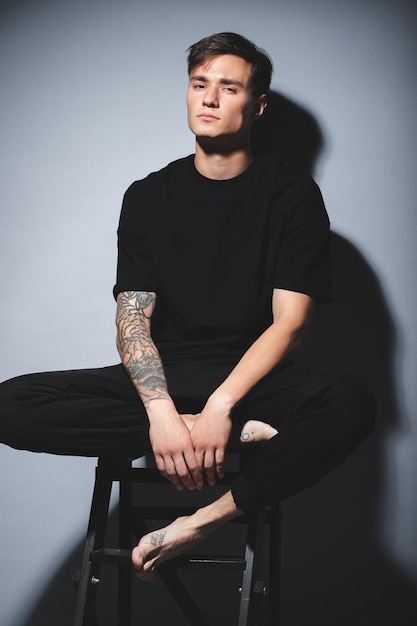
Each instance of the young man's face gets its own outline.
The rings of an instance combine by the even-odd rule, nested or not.
[[[261,115],[264,109],[265,97],[254,98],[251,89],[251,65],[240,57],[232,55],[222,55],[210,59],[206,64],[194,67],[191,72],[187,94],[187,106],[189,127],[197,138],[204,139],[218,143],[225,147],[234,147],[247,142],[252,121]]]

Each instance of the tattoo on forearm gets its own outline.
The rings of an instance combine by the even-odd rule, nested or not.
[[[117,344],[124,364],[141,396],[146,407],[152,400],[168,397],[167,384],[161,360],[150,334],[150,321],[155,304],[155,295],[148,292],[123,292],[118,299],[116,319],[118,330]]]
[[[128,297],[131,301],[133,299],[136,309],[142,313],[146,317],[149,319],[149,316],[146,315],[146,310],[149,306],[153,305],[154,300],[154,296],[150,293],[146,292],[128,292]]]
[[[166,532],[164,531],[157,531],[152,533],[151,538],[151,542],[154,547],[158,547],[162,546]]]

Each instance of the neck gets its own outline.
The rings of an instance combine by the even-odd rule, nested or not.
[[[248,168],[251,163],[253,158],[249,146],[228,152],[216,151],[211,151],[204,146],[197,139],[196,147],[195,162],[195,166],[198,172],[207,178],[218,180],[225,180],[233,178],[241,174]]]

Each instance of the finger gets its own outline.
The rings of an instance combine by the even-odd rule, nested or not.
[[[215,455],[213,451],[206,450],[204,458],[204,465],[207,481],[210,486],[214,486],[216,484],[215,463]]]
[[[202,471],[202,466],[199,461],[196,453],[192,448],[184,453],[184,463],[185,463],[191,480],[195,488],[199,489],[199,490],[203,488],[204,483]]]
[[[201,450],[196,450],[195,453],[196,458],[198,466],[200,473],[204,466],[204,462],[205,450],[203,449]]]
[[[183,454],[179,454],[174,457],[175,468],[176,474],[181,482],[181,484],[189,490],[194,490],[196,486],[189,469]]]
[[[204,483],[203,475],[200,463],[195,455],[193,455],[193,461],[187,461],[187,465],[191,474],[192,479],[195,487],[199,490],[203,489]]]
[[[170,457],[163,457],[161,465],[162,469],[159,468],[158,461],[157,466],[161,474],[169,481],[170,481],[177,490],[183,490],[183,485],[176,472],[174,460]]]
[[[224,476],[224,450],[222,449],[217,449],[215,454],[215,458],[216,474],[218,478],[223,478]]]

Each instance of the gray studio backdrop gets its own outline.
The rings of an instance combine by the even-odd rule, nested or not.
[[[318,314],[316,344],[330,332],[320,357],[329,363],[355,370],[367,380],[380,398],[378,433],[344,469],[287,505],[287,538],[284,565],[286,624],[343,624],[345,593],[358,594],[355,579],[369,585],[377,568],[381,576],[360,607],[370,620],[350,623],[382,624],[378,601],[389,611],[409,600],[401,595],[417,581],[416,511],[417,507],[416,289],[416,170],[415,80],[416,26],[414,3],[401,0],[267,0],[155,1],[41,0],[34,2],[3,2],[0,11],[1,130],[0,279],[1,380],[32,371],[100,366],[118,362],[114,342],[114,304],[111,292],[115,276],[117,222],[123,192],[132,181],[193,150],[193,138],[187,129],[184,103],[186,83],[185,49],[200,37],[221,30],[233,30],[248,36],[269,51],[275,63],[270,123],[277,128],[277,146],[291,158],[306,160],[322,190],[331,217],[339,283],[335,305]],[[5,626],[70,625],[73,605],[70,571],[85,530],[95,459],[61,458],[0,448],[0,623]],[[155,615],[145,625],[162,623]],[[338,601],[326,602],[327,591]],[[52,606],[56,619],[47,617]]]

